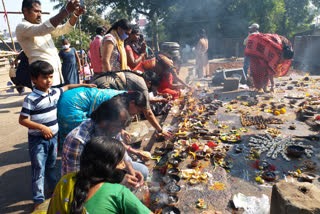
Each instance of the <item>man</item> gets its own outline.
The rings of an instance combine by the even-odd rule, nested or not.
[[[53,84],[52,86],[58,86],[64,83],[61,70],[61,62],[56,48],[52,39],[54,37],[61,36],[70,32],[74,27],[79,16],[85,12],[85,8],[79,8],[80,3],[79,0],[70,0],[65,8],[58,13],[57,15],[42,23],[41,16],[41,4],[39,0],[23,0],[22,5],[22,11],[24,15],[24,18],[20,24],[16,28],[16,35],[18,41],[28,58],[30,64],[39,60],[49,62],[54,69]],[[59,25],[69,14],[72,14],[70,19],[63,25]]]
[[[208,40],[205,29],[202,29],[199,34],[199,40],[196,47],[196,67],[198,75],[198,78],[207,77],[209,76],[209,64],[207,50],[208,52]]]
[[[103,37],[106,31],[104,27],[97,27],[96,30],[96,36],[94,40],[90,43],[91,65],[92,64],[94,74],[98,74],[102,72],[102,61],[100,52],[100,48]]]
[[[259,31],[259,24],[255,23],[250,26],[249,27],[249,33],[248,37],[244,40],[244,46],[247,46],[249,36],[252,34],[257,34],[259,33],[258,29]],[[248,76],[248,71],[250,64],[250,60],[249,56],[245,56],[244,58],[244,62],[243,69],[245,73],[246,76]]]

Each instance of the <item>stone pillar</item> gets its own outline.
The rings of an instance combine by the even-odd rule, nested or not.
[[[282,182],[283,183],[278,183],[273,186],[271,201],[271,205],[270,214],[320,214],[320,189],[310,183],[305,182],[301,183],[295,182],[294,183]]]

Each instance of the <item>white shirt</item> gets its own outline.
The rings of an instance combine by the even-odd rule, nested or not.
[[[46,61],[51,64],[54,70],[53,79],[53,86],[59,85],[64,83],[63,77],[61,73],[61,61],[58,55],[58,51],[53,42],[52,37],[61,36],[70,32],[74,28],[68,20],[64,25],[60,25],[55,28],[51,23],[50,20],[48,20],[41,24],[33,24],[24,19],[16,28],[16,36],[19,43],[28,58],[30,64],[38,60]]]
[[[243,44],[245,45],[243,46],[247,46],[249,34],[248,37],[245,39]],[[250,33],[250,35],[254,34],[258,34],[259,32],[257,30],[256,32]]]

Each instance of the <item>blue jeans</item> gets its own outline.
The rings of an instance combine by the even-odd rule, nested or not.
[[[143,175],[144,179],[145,180],[146,180],[149,174],[148,167],[145,165],[144,164],[132,161],[132,158],[128,155],[126,153],[125,159],[123,160],[130,162],[132,164],[132,168],[138,171]]]
[[[57,182],[56,174],[56,170],[55,165],[56,167],[57,149],[57,134],[51,140],[47,140],[42,136],[36,136],[28,135],[29,145],[29,153],[31,162],[32,178],[32,189],[33,199],[34,203],[40,203],[44,202],[45,198],[44,193],[44,179],[46,179],[48,186],[49,190],[53,191]]]
[[[137,170],[138,171],[143,175],[144,179],[145,180],[146,180],[149,174],[148,167],[145,165],[141,163],[135,162],[131,162],[133,169]]]
[[[249,56],[245,56],[244,59],[243,71],[244,70],[246,76],[248,76],[248,70],[250,66],[250,57]]]

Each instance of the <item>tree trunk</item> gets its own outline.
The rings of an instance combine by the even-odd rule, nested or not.
[[[152,20],[151,24],[152,22],[152,39],[153,47],[155,51],[155,52],[159,52],[160,48],[159,50],[159,46],[158,29],[158,18],[156,14],[155,13],[151,19]]]

